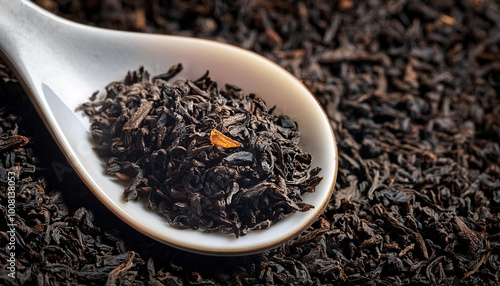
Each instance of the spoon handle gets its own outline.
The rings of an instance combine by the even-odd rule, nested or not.
[[[24,0],[0,0],[0,54],[11,68],[27,92],[30,98],[38,105],[43,105],[45,101],[43,94],[42,86],[49,86],[56,91],[58,95],[68,95],[75,89],[84,84],[78,69],[82,67],[84,63],[88,63],[90,56],[84,43],[92,42],[93,38],[88,36],[90,28],[64,19],[54,15],[31,2]],[[73,66],[76,61],[79,67]]]
[[[0,37],[0,51],[6,60],[18,68],[23,70],[23,63],[22,59],[30,60],[34,58],[41,58],[33,55],[39,51],[43,53],[43,49],[49,48],[44,43],[47,35],[57,33],[57,25],[54,17],[49,13],[30,2],[23,0],[0,0]]]
[[[0,25],[0,48],[10,55],[14,54],[19,45],[28,43],[35,32],[36,34],[35,28],[42,26],[45,22],[39,23],[44,18],[26,2],[22,0],[0,0]],[[36,26],[31,23],[38,23],[41,24]]]

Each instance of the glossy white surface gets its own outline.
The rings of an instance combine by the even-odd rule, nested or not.
[[[159,241],[185,250],[212,255],[238,255],[259,252],[276,246],[297,235],[313,222],[322,211],[330,198],[335,182],[337,167],[337,157],[335,141],[328,119],[315,99],[299,81],[279,66],[253,53],[221,43],[191,38],[120,32],[94,28],[73,23],[56,17],[25,1],[0,0],[0,50],[7,61],[14,67],[26,90],[62,150],[83,180],[98,198],[120,218],[138,230]],[[204,232],[193,230],[179,230],[169,226],[163,218],[143,206],[143,202],[125,202],[122,197],[124,185],[111,177],[104,175],[104,161],[93,152],[89,131],[89,121],[79,112],[75,112],[76,107],[87,100],[95,90],[102,90],[109,82],[122,79],[128,70],[136,70],[141,64],[153,75],[165,72],[173,65],[181,62],[185,68],[178,78],[198,78],[208,69],[212,78],[220,83],[231,83],[240,87],[247,93],[254,93],[265,100],[269,107],[277,105],[276,113],[285,113],[298,122],[302,137],[302,147],[313,155],[313,165],[323,168],[321,174],[324,178],[314,193],[304,195],[305,201],[316,206],[313,210],[303,213],[296,213],[266,230],[252,232],[237,239],[232,235]]]

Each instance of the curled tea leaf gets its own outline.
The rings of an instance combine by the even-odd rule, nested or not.
[[[148,101],[148,102],[144,104],[140,107],[137,110],[132,116],[125,124],[123,127],[124,132],[125,131],[129,131],[138,129],[141,123],[146,117],[152,108],[153,107],[153,103],[152,101]]]
[[[14,135],[4,139],[0,139],[0,150],[5,150],[11,147],[16,146],[22,146],[26,145],[29,141],[29,139],[23,136],[19,135]]]

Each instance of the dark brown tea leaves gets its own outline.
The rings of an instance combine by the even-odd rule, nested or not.
[[[5,138],[0,138],[0,151],[2,151],[11,148],[17,147],[21,147],[25,145],[29,142],[29,139],[21,135],[13,135],[11,136],[5,136]]]
[[[153,101],[148,101],[135,111],[132,117],[127,121],[123,127],[123,131],[127,132],[128,131],[137,130],[139,126],[146,117],[150,111],[153,105]]]
[[[237,87],[228,84],[223,90],[209,77],[208,72],[196,81],[177,81],[172,84],[166,82],[183,70],[181,64],[173,67],[166,73],[149,80],[149,75],[143,68],[128,74],[123,82],[114,82],[106,87],[106,98],[102,101],[83,104],[82,109],[94,119],[91,128],[92,135],[98,145],[96,149],[100,156],[109,158],[106,173],[128,182],[123,197],[128,201],[144,197],[148,207],[163,215],[173,227],[232,232],[238,237],[250,230],[267,228],[296,211],[307,211],[315,207],[303,202],[302,195],[307,192],[312,192],[322,179],[318,175],[320,168],[312,168],[312,156],[298,147],[300,136],[296,123],[286,115],[274,115],[268,110],[264,101],[254,95],[247,95]]]
[[[500,285],[500,6],[497,1],[465,0],[331,1],[327,0],[191,1],[124,1],[36,0],[39,4],[67,18],[107,28],[140,31],[206,38],[234,44],[262,55],[277,63],[301,80],[320,102],[328,116],[338,143],[339,167],[334,195],[323,215],[300,236],[275,249],[255,255],[235,257],[216,257],[192,254],[151,240],[127,225],[107,211],[76,176],[65,173],[61,183],[58,173],[47,174],[63,156],[27,101],[26,96],[6,65],[0,63],[0,134],[2,139],[21,134],[31,139],[25,147],[15,144],[0,150],[0,188],[8,189],[8,171],[14,171],[20,176],[16,181],[16,281],[7,276],[9,263],[8,192],[0,192],[1,285],[136,285],[378,285]],[[92,130],[100,155],[117,158],[108,163],[108,173],[127,180],[131,196],[150,196],[157,209],[176,208],[185,215],[179,222],[211,209],[226,208],[243,203],[252,194],[265,193],[270,203],[276,196],[293,200],[293,193],[283,192],[283,181],[266,182],[248,188],[239,180],[211,193],[201,190],[196,196],[183,191],[184,182],[195,188],[200,185],[202,175],[192,176],[206,169],[205,181],[213,185],[225,184],[225,169],[235,166],[247,181],[257,180],[252,175],[264,176],[271,165],[284,172],[285,183],[300,175],[300,171],[289,172],[290,156],[302,156],[284,143],[267,144],[268,137],[256,134],[253,148],[245,139],[255,131],[251,125],[267,121],[265,113],[260,112],[258,99],[247,101],[231,116],[214,100],[206,100],[215,88],[209,81],[183,82],[179,88],[167,88],[155,79],[172,80],[183,68],[179,65],[158,76],[150,77],[143,71],[129,73],[125,81],[107,85],[108,99],[87,108],[87,113],[101,116]],[[166,176],[154,181],[152,174],[163,168],[177,176],[176,167],[188,155],[194,159],[182,171],[191,177],[165,191],[158,187]],[[136,128],[122,135],[123,127],[146,102],[153,102],[151,109]],[[211,144],[209,137],[213,128],[244,146],[227,148]],[[279,117],[272,120],[279,136],[294,137],[294,121]],[[219,115],[209,124],[190,111],[207,112],[216,108]],[[221,165],[214,168],[202,164],[218,153]],[[160,165],[166,156],[173,156],[173,165]],[[195,119],[205,127],[191,131]],[[239,94],[238,88],[226,87],[226,93]],[[14,114],[2,112],[4,107],[16,108]],[[152,153],[140,161],[144,147]],[[167,104],[163,103],[167,94],[176,94]],[[132,160],[124,160],[132,151],[137,153]],[[146,160],[155,162],[143,169]],[[129,139],[135,147],[122,144]]]

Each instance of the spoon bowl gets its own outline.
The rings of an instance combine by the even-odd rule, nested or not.
[[[242,255],[255,253],[271,249],[297,236],[313,223],[326,207],[333,191],[337,172],[337,152],[335,140],[328,118],[314,97],[303,84],[281,67],[259,55],[230,45],[213,41],[183,37],[123,32],[90,27],[74,23],[55,16],[27,1],[0,0],[0,54],[14,71],[62,151],[74,169],[97,198],[116,215],[137,230],[154,239],[177,248],[197,253],[213,255]],[[90,122],[81,113],[75,111],[80,104],[87,102],[94,91],[103,89],[110,82],[123,79],[126,72],[142,66],[152,75],[163,73],[176,63],[182,63],[184,68],[178,78],[198,78],[208,70],[212,79],[222,84],[229,83],[239,86],[246,93],[253,93],[265,100],[268,106],[276,105],[276,113],[286,114],[298,123],[302,138],[300,144],[303,149],[313,155],[313,166],[321,167],[322,182],[317,186],[315,193],[304,194],[304,201],[315,206],[311,211],[293,214],[265,230],[252,231],[239,239],[229,234],[203,232],[199,230],[179,230],[169,225],[164,218],[145,207],[143,202],[126,202],[122,197],[124,185],[104,174],[104,161],[94,152],[89,130]]]

